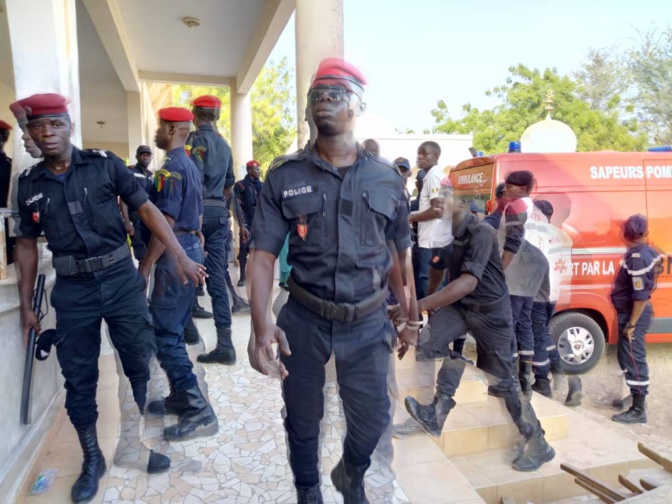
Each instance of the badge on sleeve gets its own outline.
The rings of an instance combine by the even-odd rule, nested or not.
[[[297,223],[297,233],[301,239],[305,241],[307,236],[308,230],[307,220],[307,216],[303,215],[299,215],[297,218],[298,222]]]
[[[636,291],[640,291],[644,290],[644,281],[642,277],[634,277],[632,278],[633,284],[633,289]]]

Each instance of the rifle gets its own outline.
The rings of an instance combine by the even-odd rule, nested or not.
[[[24,425],[31,423],[30,412],[30,403],[34,357],[36,349],[36,343],[37,337],[35,329],[31,328],[29,332],[26,352],[23,381],[21,405],[21,420]],[[37,278],[37,285],[34,293],[33,304],[33,311],[40,320],[41,316],[42,301],[44,296],[45,280],[46,278],[44,274],[39,274]]]

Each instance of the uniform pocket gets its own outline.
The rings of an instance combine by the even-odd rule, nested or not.
[[[362,217],[360,244],[371,246],[378,246],[385,243],[385,230],[388,224],[394,217],[397,203],[395,198],[388,193],[380,191],[363,191],[362,196],[364,203],[364,209]]]
[[[294,245],[300,245],[303,243],[321,243],[324,238],[324,223],[326,198],[326,194],[321,194],[317,192],[312,192],[283,200],[281,204],[283,216],[290,221],[290,242]]]

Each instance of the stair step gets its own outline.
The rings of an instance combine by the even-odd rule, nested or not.
[[[397,388],[397,397],[402,400],[407,396],[411,396],[422,402],[430,402],[435,394],[435,378],[439,368],[440,362],[424,362],[418,364],[423,367],[413,368],[397,368],[395,373]],[[478,402],[485,402],[487,398],[487,381],[483,373],[473,366],[467,365],[454,398],[458,404],[462,404]],[[430,371],[433,363],[435,372]]]

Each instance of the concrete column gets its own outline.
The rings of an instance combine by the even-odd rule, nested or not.
[[[344,53],[343,20],[343,0],[296,0],[295,15],[296,65],[297,113],[297,146],[302,149],[310,137],[308,125],[305,120],[306,96],[312,79],[320,60],[329,57],[343,57]]]
[[[145,143],[143,132],[144,123],[143,118],[142,101],[140,92],[127,92],[127,105],[128,139],[128,158],[132,164],[134,161],[137,147]]]
[[[235,89],[231,89],[230,112],[231,110],[231,143],[233,155],[233,162],[236,180],[241,180],[246,174],[245,165],[249,160],[253,159],[253,146],[252,119],[250,97],[249,93],[245,94],[239,94],[235,92]]]

